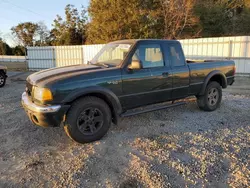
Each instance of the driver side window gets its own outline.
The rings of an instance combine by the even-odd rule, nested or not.
[[[148,68],[159,67],[164,66],[163,55],[161,50],[160,45],[156,44],[151,44],[147,45],[139,45],[139,46],[135,52],[132,58],[132,60],[140,60],[141,63],[143,68]]]

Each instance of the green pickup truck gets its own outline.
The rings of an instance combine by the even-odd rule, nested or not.
[[[3,66],[0,65],[0,89],[2,86],[3,88],[6,82],[7,76],[7,67]]]
[[[46,127],[54,127],[63,125],[68,136],[79,143],[86,143],[101,139],[107,132],[112,122],[117,125],[119,118],[171,107],[183,104],[180,100],[189,96],[196,96],[199,108],[206,111],[212,111],[218,108],[221,102],[222,96],[222,89],[233,84],[235,72],[235,63],[232,61],[211,61],[207,60],[200,62],[185,60],[181,45],[178,41],[162,40],[123,40],[109,43],[86,65],[82,65],[70,66],[45,70],[30,75],[27,79],[26,90],[22,96],[22,104],[30,119],[34,124]],[[163,103],[171,100],[170,104]],[[144,106],[144,108],[137,108]]]

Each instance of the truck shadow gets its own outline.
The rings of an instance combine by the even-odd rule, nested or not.
[[[184,106],[174,108],[121,119],[119,126],[112,126],[108,134],[101,140],[93,143],[81,145],[73,142],[67,137],[62,128],[51,128],[45,129],[32,125],[26,117],[24,111],[14,109],[4,112],[6,122],[0,119],[1,129],[1,177],[0,185],[28,187],[54,186],[99,187],[172,187],[195,187],[208,186],[212,187],[229,186],[244,187],[247,180],[247,171],[244,167],[247,163],[247,144],[250,118],[247,111],[243,105],[239,108],[240,100],[232,101],[229,106],[226,100],[217,111],[209,113],[200,111],[193,100]],[[230,116],[235,109],[242,111],[240,116]],[[10,118],[13,112],[17,114],[15,119]],[[241,180],[236,182],[237,178]]]

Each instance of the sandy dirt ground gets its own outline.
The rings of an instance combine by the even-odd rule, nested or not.
[[[81,145],[73,142],[67,137],[62,128],[43,128],[32,125],[21,106],[20,99],[25,87],[24,79],[14,76],[8,80],[6,87],[0,89],[0,187],[124,187],[198,187],[250,187],[249,155],[250,135],[250,92],[249,88],[250,78],[238,78],[234,86],[223,92],[223,101],[220,108],[213,112],[204,112],[199,110],[194,100],[189,101],[186,105],[174,108],[121,119],[119,126],[113,125],[107,135],[101,140],[93,143]]]

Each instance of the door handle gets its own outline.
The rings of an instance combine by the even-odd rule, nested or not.
[[[164,72],[161,74],[165,77],[168,77],[169,75],[169,73],[168,72]]]

